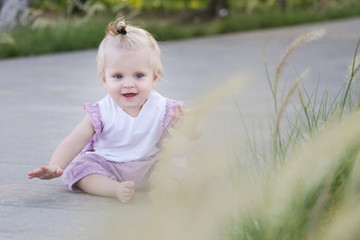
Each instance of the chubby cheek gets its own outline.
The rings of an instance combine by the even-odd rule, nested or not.
[[[109,84],[106,88],[109,94],[114,94],[112,95],[117,94],[115,95],[120,94],[121,91],[119,87],[113,86],[109,86]]]
[[[114,86],[114,84],[106,84],[104,85],[106,90],[108,94],[114,98],[114,97],[118,97],[120,91],[119,87]]]

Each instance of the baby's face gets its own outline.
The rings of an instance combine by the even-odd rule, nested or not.
[[[137,116],[139,113],[143,105],[151,93],[153,87],[157,81],[157,77],[151,65],[151,59],[150,57],[152,53],[150,48],[144,48],[136,50],[123,49],[109,44],[105,49],[104,76],[102,80],[109,94],[116,103],[127,113],[132,116]]]

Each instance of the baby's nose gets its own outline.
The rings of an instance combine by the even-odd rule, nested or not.
[[[125,88],[131,88],[135,86],[134,82],[131,80],[125,80],[124,85]]]

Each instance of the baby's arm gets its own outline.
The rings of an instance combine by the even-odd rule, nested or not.
[[[92,124],[88,115],[86,115],[80,124],[62,141],[55,151],[48,165],[49,166],[43,166],[33,171],[28,173],[29,179],[35,178],[46,179],[50,179],[54,178],[59,177],[63,174],[63,170],[80,152],[83,149],[95,132]]]
[[[192,120],[191,124],[188,125],[191,126],[187,129],[182,129],[185,135],[190,139],[195,140],[199,138],[202,134],[202,126],[198,120],[197,121],[194,117],[190,120]],[[188,116],[188,117],[194,113],[189,110],[184,110],[181,105],[177,105],[177,107],[171,115],[170,117],[171,117],[174,123],[173,128],[182,128],[178,126],[180,126],[183,119],[187,114]]]

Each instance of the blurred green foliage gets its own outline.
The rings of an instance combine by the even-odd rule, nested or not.
[[[185,0],[181,1],[165,0],[48,0],[50,1],[35,0],[32,7],[39,8],[50,10],[55,10],[59,11],[64,10],[71,4],[75,2],[79,2],[83,3],[88,2],[97,2],[101,3],[110,8],[116,7],[120,4],[127,4],[131,8],[136,9],[159,10],[157,9],[172,10],[180,10],[185,8],[196,9],[206,6],[208,0]]]
[[[0,59],[5,58],[84,49],[96,48],[104,35],[104,30],[107,24],[118,16],[125,16],[131,23],[143,27],[153,34],[160,41],[165,41],[217,34],[221,33],[282,26],[298,24],[360,15],[360,0],[345,0],[341,1],[333,0],[288,0],[284,11],[279,5],[279,0],[228,0],[229,13],[226,17],[214,19],[202,18],[198,16],[211,0],[186,0],[182,1],[164,0],[51,0],[45,1],[35,0],[29,9],[20,18],[20,26],[7,32],[0,32]],[[188,15],[192,17],[183,18]],[[24,32],[29,33],[24,36]]]
[[[120,4],[128,4],[129,8],[135,9],[154,10],[163,10],[202,9],[206,7],[210,0],[185,0],[181,1],[167,0],[50,0],[46,1],[40,0],[35,0],[33,4],[34,8],[39,8],[59,11],[64,10],[71,4],[75,2],[99,2],[110,8],[115,7]],[[323,10],[343,7],[347,7],[360,4],[360,0],[289,0],[285,0],[286,10],[294,10],[298,9],[305,10]],[[257,11],[265,11],[279,8],[281,0],[226,0],[230,9],[235,10],[239,10],[248,12]]]

